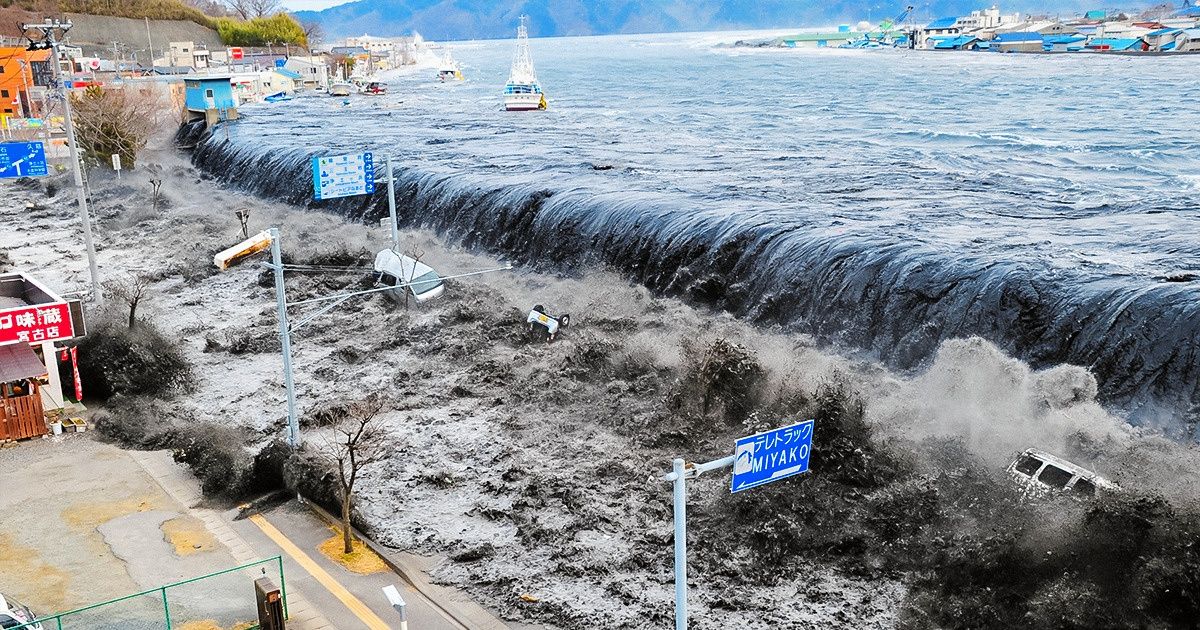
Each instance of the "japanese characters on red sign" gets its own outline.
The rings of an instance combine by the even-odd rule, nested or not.
[[[69,306],[65,303],[52,303],[4,310],[0,310],[0,344],[19,342],[35,343],[73,338],[74,334]]]

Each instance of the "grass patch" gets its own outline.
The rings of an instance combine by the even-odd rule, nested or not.
[[[317,550],[322,554],[352,572],[357,574],[366,575],[388,571],[388,565],[376,554],[360,540],[354,539],[352,545],[353,551],[349,554],[344,554],[343,534],[339,527],[330,526],[333,536],[319,545]]]

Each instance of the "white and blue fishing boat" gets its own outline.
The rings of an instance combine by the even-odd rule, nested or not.
[[[517,44],[509,79],[504,88],[505,109],[509,111],[520,111],[543,110],[547,108],[546,99],[536,75],[529,50],[526,22],[528,16],[521,16],[518,31]]]

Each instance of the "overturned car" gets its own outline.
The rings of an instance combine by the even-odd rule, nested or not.
[[[1049,453],[1036,449],[1026,449],[1008,468],[1008,473],[1032,495],[1042,495],[1062,493],[1081,498],[1095,497],[1098,492],[1109,492],[1119,490],[1119,486],[1092,471]]]

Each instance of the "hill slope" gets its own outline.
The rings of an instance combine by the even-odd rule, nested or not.
[[[297,11],[297,19],[319,21],[331,38],[366,33],[383,36],[403,35],[415,30],[434,40],[512,37],[519,14],[529,15],[531,36],[549,36],[698,31],[757,28],[783,28],[853,22],[870,17],[876,21],[904,10],[900,3],[883,5],[866,0],[695,0],[359,0],[320,11]],[[964,14],[988,4],[977,0],[935,0],[918,9],[922,18]],[[1090,4],[1081,0],[1024,0],[1002,6],[1005,11],[1023,10],[1075,12]]]

